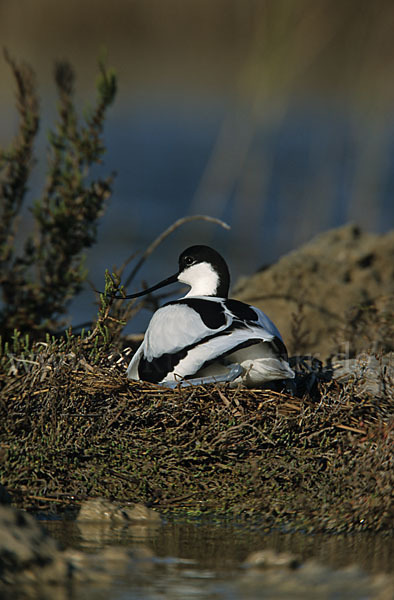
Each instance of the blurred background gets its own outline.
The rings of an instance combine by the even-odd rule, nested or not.
[[[88,253],[89,278],[96,288],[102,288],[104,270],[120,263],[133,252],[140,252],[178,217],[203,213],[220,218],[232,225],[229,232],[211,223],[195,222],[177,230],[144,265],[129,292],[140,288],[142,278],[150,284],[175,272],[179,252],[193,243],[209,243],[222,252],[232,267],[233,281],[271,262],[324,230],[352,221],[372,232],[385,232],[394,225],[394,3],[390,0],[146,0],[68,0],[60,3],[49,0],[0,0],[0,40],[16,61],[26,60],[36,72],[41,100],[41,132],[36,147],[38,159],[28,199],[39,197],[44,183],[48,128],[55,122],[57,101],[52,71],[55,59],[70,59],[77,73],[76,96],[80,110],[94,100],[98,58],[103,47],[107,50],[107,65],[117,70],[119,93],[106,121],[104,137],[108,149],[101,175],[117,171],[114,192],[100,226],[97,243]],[[0,58],[0,147],[6,148],[17,130],[14,82],[5,60]],[[94,296],[89,287],[70,307],[70,320],[75,324],[95,316]],[[135,330],[144,329],[150,314],[142,314],[130,327]],[[21,231],[26,233],[32,225],[26,210]]]

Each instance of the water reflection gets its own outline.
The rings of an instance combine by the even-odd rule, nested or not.
[[[267,532],[260,527],[202,518],[193,522],[176,519],[168,519],[159,527],[140,525],[129,527],[98,524],[56,521],[44,523],[50,531],[66,547],[72,547],[91,551],[112,545],[131,546],[146,545],[151,548],[155,556],[166,558],[170,557],[195,561],[199,568],[218,571],[238,568],[250,553],[261,549],[268,548],[278,552],[290,552],[299,556],[303,561],[313,557],[326,565],[335,568],[341,568],[356,564],[367,573],[394,572],[394,540],[392,536],[367,532],[351,534],[319,534],[285,533],[278,531]]]
[[[86,584],[78,584],[68,599],[105,600],[160,600],[164,599],[245,600],[275,599],[284,600],[346,599],[389,598],[390,580],[372,574],[393,571],[393,538],[367,533],[351,535],[308,535],[300,533],[265,532],[264,528],[204,517],[193,521],[168,518],[160,527],[114,527],[90,524],[86,527],[74,522],[48,522],[48,528],[67,548],[81,549],[88,554],[97,553],[94,563],[98,576]],[[296,571],[285,567],[276,568],[246,567],[242,564],[250,553],[265,549],[296,554],[303,561]],[[383,589],[388,596],[380,595]],[[91,559],[87,558],[87,564],[91,565]]]

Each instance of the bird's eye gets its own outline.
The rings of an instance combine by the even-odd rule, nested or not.
[[[184,259],[184,263],[188,266],[192,265],[194,261],[192,257],[190,256],[186,256]]]

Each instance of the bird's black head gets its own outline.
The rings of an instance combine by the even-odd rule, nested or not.
[[[188,248],[182,252],[179,258],[179,271],[178,280],[191,286],[192,289],[188,295],[208,295],[227,298],[230,284],[230,275],[228,267],[224,259],[217,251],[210,247],[203,245],[196,245]]]

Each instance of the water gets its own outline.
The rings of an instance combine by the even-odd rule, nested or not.
[[[41,130],[35,147],[37,160],[26,203],[39,197],[45,182],[45,159],[47,152],[47,130],[55,124],[57,99],[52,76],[54,60],[65,57],[73,63],[77,75],[75,96],[78,109],[93,103],[98,54],[103,44],[108,48],[108,65],[113,66],[119,76],[119,92],[105,123],[104,138],[107,149],[100,176],[117,171],[114,193],[99,227],[97,243],[88,253],[89,278],[94,288],[102,289],[105,269],[122,263],[131,253],[140,252],[168,226],[183,215],[204,213],[224,219],[233,227],[229,233],[214,225],[201,223],[186,226],[167,239],[140,271],[132,287],[140,288],[142,278],[151,284],[174,271],[178,254],[189,244],[206,243],[216,246],[229,260],[234,280],[255,270],[312,238],[316,233],[352,221],[373,232],[385,232],[394,225],[394,136],[392,66],[390,21],[394,9],[388,3],[383,12],[371,2],[362,12],[355,1],[342,4],[299,2],[254,3],[232,0],[224,10],[222,1],[168,2],[124,1],[109,5],[101,0],[70,1],[54,8],[51,2],[20,3],[4,0],[0,6],[0,38],[16,60],[28,60],[36,72],[42,110]],[[14,104],[14,84],[8,65],[0,58],[0,147],[7,147],[16,133],[18,120]],[[69,307],[69,320],[75,325],[93,319],[97,312],[93,290],[89,286]],[[126,332],[144,330],[150,315],[143,312],[126,328]],[[20,230],[22,240],[33,230],[27,209]]]
[[[266,532],[261,525],[248,525],[205,517],[193,520],[167,519],[158,527],[139,525],[128,527],[111,527],[107,524],[64,522],[48,522],[46,525],[50,532],[66,546],[80,549],[87,553],[98,552],[104,548],[121,547],[151,558],[125,570],[115,560],[113,568],[114,579],[106,585],[97,585],[94,590],[89,586],[82,586],[77,598],[135,599],[148,600],[167,598],[185,600],[191,598],[234,600],[265,598],[317,598],[316,593],[325,598],[369,598],[369,576],[382,572],[389,573],[394,571],[394,538],[370,533],[347,535]],[[294,574],[277,569],[274,573],[254,572],[244,568],[242,564],[251,552],[268,548],[280,552],[290,552],[296,554],[304,561],[314,557],[322,566],[315,570],[302,569]],[[292,581],[292,594],[287,590]]]
[[[247,150],[246,165],[231,171],[231,164],[238,159],[225,154],[222,159],[228,166],[217,165],[216,169],[226,171],[215,178],[207,175],[214,146],[227,113],[244,121],[244,129],[252,126],[239,107],[225,108],[225,99],[221,105],[205,101],[195,104],[191,98],[183,99],[185,104],[166,107],[153,104],[130,107],[129,117],[109,119],[107,140],[109,152],[105,162],[106,171],[116,170],[118,175],[115,185],[115,192],[99,230],[98,242],[88,254],[89,278],[96,289],[102,289],[104,270],[120,264],[132,253],[141,252],[167,227],[181,216],[192,214],[207,214],[223,219],[232,227],[230,232],[212,224],[201,222],[185,225],[170,236],[143,266],[132,285],[132,290],[140,289],[143,279],[150,285],[175,272],[180,251],[196,243],[207,243],[219,249],[229,262],[234,282],[241,275],[250,274],[302,244],[321,231],[353,221],[363,224],[371,231],[385,232],[394,224],[392,165],[386,163],[384,178],[386,183],[372,201],[365,193],[355,200],[354,195],[358,177],[359,149],[351,119],[346,113],[315,101],[312,109],[308,103],[293,106],[281,122],[273,125],[267,123],[253,129]],[[73,325],[89,319],[94,313],[94,295],[89,287],[70,307]],[[143,312],[126,328],[125,332],[145,330],[150,315]],[[237,130],[228,134],[235,146],[239,143]],[[387,144],[394,131],[382,143]]]

